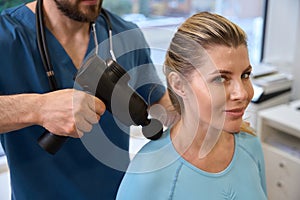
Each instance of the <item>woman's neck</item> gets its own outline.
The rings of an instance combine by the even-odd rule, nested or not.
[[[174,146],[177,152],[186,160],[198,168],[205,171],[210,172],[219,172],[225,169],[230,163],[233,157],[234,153],[234,135],[223,131],[217,130],[212,130],[208,125],[202,124],[194,125],[196,124],[187,123],[188,120],[180,120],[171,130],[171,139]],[[207,133],[211,135],[210,136],[214,134],[219,136],[216,143],[211,144],[212,148],[205,157],[200,157],[203,153],[201,148],[204,143],[207,142],[205,138]]]

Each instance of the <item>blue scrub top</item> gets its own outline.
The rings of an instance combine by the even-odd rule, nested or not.
[[[94,126],[92,131],[81,139],[69,139],[55,156],[48,154],[37,143],[37,139],[45,131],[43,127],[33,126],[0,135],[1,142],[7,157],[11,175],[12,199],[48,200],[59,199],[92,199],[115,199],[117,190],[129,162],[128,149],[129,145],[128,128],[121,125],[108,111],[101,118],[99,125]],[[48,80],[38,51],[35,27],[35,14],[23,4],[22,5],[3,11],[0,17],[0,70],[0,95],[8,95],[26,93],[44,93],[50,91]],[[130,83],[141,95],[144,99],[152,103],[160,99],[165,91],[150,60],[150,51],[141,32],[136,30],[137,26],[122,19],[108,12],[113,29],[115,53],[118,61],[131,75]],[[57,83],[59,88],[73,88],[77,70],[70,58],[57,40],[47,29],[46,32],[47,44]],[[103,59],[110,57],[106,40],[108,36],[107,25],[102,15],[96,20],[97,37],[100,44],[100,53]],[[86,57],[95,47],[92,33]],[[119,34],[134,29],[125,35]],[[124,38],[131,38],[131,40],[124,40]],[[142,66],[141,70],[131,70],[138,69]]]

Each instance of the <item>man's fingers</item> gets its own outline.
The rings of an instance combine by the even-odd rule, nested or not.
[[[91,100],[89,103],[90,110],[91,109],[95,112],[100,116],[103,115],[106,109],[106,107],[104,103],[102,102],[104,101],[102,101],[96,97],[94,97],[92,102]]]

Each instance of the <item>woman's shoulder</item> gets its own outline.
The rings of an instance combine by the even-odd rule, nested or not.
[[[260,138],[256,135],[250,134],[246,132],[241,132],[237,134],[236,135],[236,136],[238,144],[241,143],[244,147],[245,145],[247,146],[251,146],[256,147],[258,145],[260,146],[261,145]]]
[[[252,134],[242,131],[238,133],[237,132],[236,136],[238,139],[244,141],[244,142],[255,143],[259,142],[260,139],[259,138],[257,135]]]
[[[169,134],[169,130],[166,130],[161,137],[157,140],[151,140],[143,146],[139,152],[140,153],[145,153],[155,151],[159,149],[163,148],[167,145],[171,144],[171,142]]]
[[[248,154],[252,157],[258,157],[256,156],[262,154],[262,148],[260,139],[258,136],[254,135],[245,132],[241,132],[238,134],[236,134],[236,144],[239,149]]]
[[[174,149],[169,135],[169,131],[166,131],[160,139],[152,141],[150,141],[142,147],[134,157],[130,165],[129,170],[130,171],[141,171],[146,172],[155,171],[166,167],[173,163],[180,157]]]

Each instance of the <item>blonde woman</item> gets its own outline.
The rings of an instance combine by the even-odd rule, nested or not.
[[[243,122],[243,114],[253,96],[253,88],[250,79],[252,68],[249,60],[246,35],[242,29],[222,16],[205,12],[194,15],[187,19],[179,28],[172,40],[165,59],[165,74],[167,79],[169,94],[174,107],[181,117],[179,121],[166,131],[160,140],[151,142],[144,146],[131,163],[119,189],[117,199],[123,200],[128,199],[132,200],[149,199],[153,200],[166,199],[190,200],[197,199],[214,200],[225,199],[260,200],[267,199],[265,178],[264,159],[259,138],[254,135],[247,123]]]

